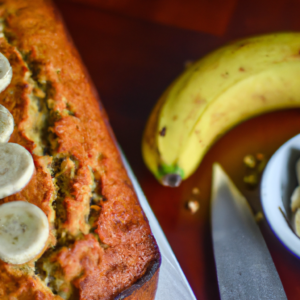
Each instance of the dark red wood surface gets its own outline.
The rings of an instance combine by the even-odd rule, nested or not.
[[[153,106],[166,87],[183,71],[186,62],[197,59],[217,47],[230,40],[254,34],[288,30],[300,30],[300,0],[244,0],[204,0],[198,1],[176,0],[110,0],[55,0],[69,31],[100,95],[116,136],[128,159],[160,223],[195,294],[198,299],[219,299],[211,241],[209,217],[209,211],[211,176],[211,166],[214,161],[219,161],[237,185],[252,202],[254,207],[259,210],[259,190],[246,190],[242,181],[244,170],[242,160],[245,154],[262,152],[269,157],[287,139],[300,132],[300,109],[271,113],[246,122],[233,129],[214,145],[195,174],[176,189],[166,188],[158,184],[143,163],[140,150],[142,133],[147,119]],[[266,222],[262,221],[260,225],[289,299],[300,299],[300,260],[292,255],[283,247],[272,233]],[[194,216],[185,209],[185,202],[194,197],[200,202],[200,210]],[[197,187],[201,190],[198,196],[191,195],[193,187]]]

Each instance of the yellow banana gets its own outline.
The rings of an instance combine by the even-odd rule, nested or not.
[[[274,110],[300,106],[300,33],[278,33],[248,38],[231,43],[215,51],[191,65],[166,91],[159,100],[153,110],[146,125],[142,143],[142,152],[145,163],[155,176],[163,185],[176,186],[193,173],[212,144],[222,135],[232,127],[245,120],[262,113]]]

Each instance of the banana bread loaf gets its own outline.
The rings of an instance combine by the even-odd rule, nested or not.
[[[104,299],[154,299],[160,262],[160,255],[146,218],[142,210],[123,165],[103,108],[99,108],[97,95],[74,47],[66,32],[60,17],[50,1],[42,0],[6,0],[0,2],[0,52],[6,56],[12,66],[13,74],[11,83],[0,95],[0,103],[12,113],[16,126],[9,142],[17,143],[29,150],[33,157],[35,165],[35,172],[29,184],[20,192],[0,200],[0,204],[11,201],[20,200],[27,201],[41,208],[48,218],[50,229],[50,233],[46,247],[39,257],[23,265],[13,265],[0,261],[0,299],[40,300],[45,299],[83,299],[87,300]]]

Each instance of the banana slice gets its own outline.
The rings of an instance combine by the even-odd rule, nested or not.
[[[13,132],[14,128],[14,120],[12,115],[11,114],[4,106],[0,105],[0,143],[5,143],[9,141],[10,137]]]
[[[47,217],[41,209],[34,205],[23,201],[13,201],[0,205],[0,259],[11,264],[23,264],[31,260],[41,253],[45,246],[49,235],[49,225]]]
[[[0,92],[1,92],[10,84],[12,77],[12,69],[8,60],[4,55],[0,53]]]
[[[23,147],[17,144],[13,143],[7,143],[3,144],[0,144],[0,198],[4,198],[17,192],[24,188],[30,180],[33,174],[34,170],[34,163],[31,154]]]

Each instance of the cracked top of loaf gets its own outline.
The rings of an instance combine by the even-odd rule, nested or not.
[[[0,51],[8,58],[13,70],[12,82],[0,95],[0,104],[4,105],[13,115],[15,122],[15,128],[10,141],[22,145],[32,153],[35,165],[35,173],[29,184],[20,192],[0,200],[0,204],[8,201],[21,200],[35,204],[44,211],[48,218],[50,226],[50,235],[44,251],[35,260],[23,265],[11,265],[0,261],[0,299],[20,299],[24,300],[51,299],[112,299],[143,276],[150,264],[159,258],[159,252],[146,218],[142,211],[115,144],[103,109],[99,109],[99,102],[79,57],[67,34],[59,16],[50,2],[42,0],[9,0],[0,2]]]

